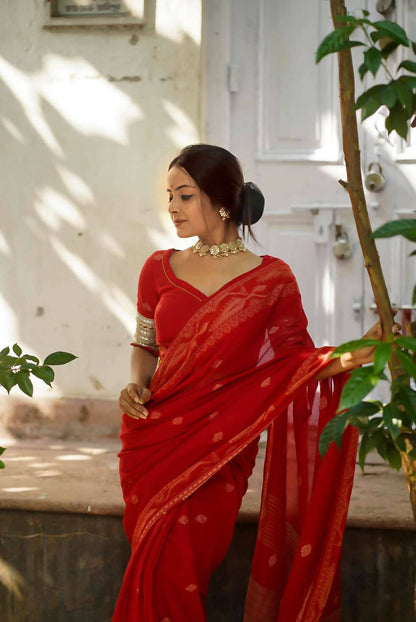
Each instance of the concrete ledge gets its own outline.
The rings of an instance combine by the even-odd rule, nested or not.
[[[124,508],[119,482],[117,454],[120,448],[119,440],[85,441],[10,441],[0,439],[0,445],[9,446],[3,457],[6,467],[0,474],[0,509],[33,511],[78,513],[121,516]],[[347,523],[348,527],[387,529],[416,530],[416,524],[413,518],[406,483],[402,472],[397,473],[382,463],[378,456],[374,455],[363,476],[358,466]],[[239,514],[239,522],[257,522],[259,509],[264,453],[264,448],[260,448],[255,469]]]
[[[9,440],[18,439],[43,439],[78,440],[117,439],[120,427],[120,410],[116,400],[105,398],[98,399],[88,398],[61,398],[53,396],[38,398],[31,398],[21,395],[0,395],[0,425],[2,432]]]

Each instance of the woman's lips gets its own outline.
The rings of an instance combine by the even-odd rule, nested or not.
[[[177,226],[178,226],[184,223],[185,222],[187,221],[183,220],[176,220],[175,222],[174,220],[174,225]]]

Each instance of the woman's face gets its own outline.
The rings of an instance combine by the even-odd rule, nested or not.
[[[223,222],[218,212],[218,209],[214,208],[209,198],[197,185],[193,179],[186,170],[180,167],[175,166],[170,169],[167,178],[167,189],[169,200],[169,213],[177,231],[178,236],[184,238],[196,236],[203,238],[209,237],[216,229],[223,226]]]

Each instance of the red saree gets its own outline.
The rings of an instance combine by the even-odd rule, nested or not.
[[[236,516],[254,464],[258,435],[267,428],[268,437],[258,534],[245,610],[245,622],[301,622],[339,619],[339,597],[338,572],[341,544],[353,479],[357,437],[350,428],[344,436],[341,452],[333,445],[322,462],[317,447],[320,430],[335,412],[343,379],[339,377],[319,383],[313,379],[328,362],[331,348],[315,348],[306,330],[307,323],[294,277],[287,265],[277,259],[270,260],[232,281],[201,303],[167,349],[151,383],[152,399],[148,404],[149,416],[144,422],[123,415],[121,435],[120,474],[126,507],[124,525],[133,549],[114,614],[113,622],[202,622],[205,618],[203,602],[211,572],[218,566],[230,543]]]

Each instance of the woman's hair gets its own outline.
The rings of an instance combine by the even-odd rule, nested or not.
[[[183,167],[199,187],[209,198],[214,207],[226,207],[230,212],[232,221],[238,225],[243,225],[243,235],[247,226],[250,235],[255,238],[250,226],[260,219],[264,208],[264,196],[255,184],[244,181],[241,165],[236,157],[229,151],[221,147],[205,144],[194,144],[184,148],[169,164],[169,170],[174,166]]]

